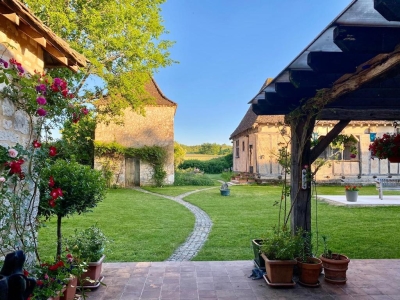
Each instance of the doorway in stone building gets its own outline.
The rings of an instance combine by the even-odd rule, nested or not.
[[[125,161],[125,186],[127,187],[131,187],[140,186],[140,160],[136,158],[126,158]]]

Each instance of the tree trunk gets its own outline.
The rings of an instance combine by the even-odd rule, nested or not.
[[[310,153],[310,138],[314,129],[315,121],[315,117],[310,117],[312,118],[305,116],[294,119],[290,124],[291,128],[291,206],[291,229],[293,233],[296,232],[301,228],[307,231],[311,231],[311,197],[310,170],[311,166]],[[306,169],[306,181],[304,185],[302,185],[302,171]]]
[[[57,215],[57,253],[56,258],[57,260],[60,256],[61,258],[62,246],[62,239],[61,226],[61,222],[62,218],[61,215]]]

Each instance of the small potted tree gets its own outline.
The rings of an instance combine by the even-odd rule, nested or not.
[[[79,277],[79,285],[88,288],[93,288],[98,287],[101,281],[101,277],[102,265],[105,258],[104,252],[106,245],[109,241],[100,228],[96,225],[92,225],[91,227],[80,231],[76,230],[74,234],[66,238],[64,242],[68,249],[70,249],[79,260],[87,263],[87,270]]]
[[[42,174],[40,202],[38,214],[45,217],[47,219],[54,215],[57,216],[57,248],[56,257],[61,257],[62,241],[62,234],[61,230],[62,218],[76,213],[81,214],[89,211],[96,206],[98,202],[104,200],[106,189],[106,184],[101,172],[94,170],[87,166],[81,165],[75,161],[69,160],[58,159],[54,164],[44,170]]]
[[[322,268],[322,261],[318,258],[314,257],[312,250],[312,242],[311,233],[306,231],[299,231],[300,241],[300,256],[296,258],[297,262],[297,266],[299,271],[299,283],[305,286],[314,287],[319,286],[319,276],[321,272]]]
[[[323,236],[324,251],[320,258],[322,262],[324,270],[324,278],[326,282],[337,284],[345,284],[347,280],[346,274],[350,260],[347,256],[338,253],[334,253],[328,248],[327,243],[327,237]]]

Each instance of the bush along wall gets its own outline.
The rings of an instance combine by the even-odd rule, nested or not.
[[[166,162],[167,156],[167,150],[160,146],[145,146],[141,148],[137,148],[125,147],[115,142],[108,143],[95,141],[95,156],[103,158],[104,157],[108,157],[112,158],[117,157],[134,157],[144,161],[148,163],[152,166],[154,171],[153,178],[156,186],[162,186],[167,175],[166,171],[164,170],[164,166]]]
[[[180,164],[178,168],[182,170],[190,169],[193,168],[197,168],[206,173],[211,174],[219,174],[232,167],[233,160],[232,159],[232,154],[230,154],[225,156],[217,158],[213,158],[213,159],[207,161],[193,160],[187,160]]]

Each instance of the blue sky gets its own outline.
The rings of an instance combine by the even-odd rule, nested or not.
[[[160,70],[154,77],[160,88],[167,97],[178,104],[175,120],[175,140],[181,144],[194,145],[205,143],[230,144],[229,136],[235,130],[249,107],[248,102],[256,95],[266,78],[275,76],[284,68],[349,4],[352,0],[168,0],[161,6],[165,29],[170,32],[165,38],[177,42],[171,49],[171,58],[180,63]]]

